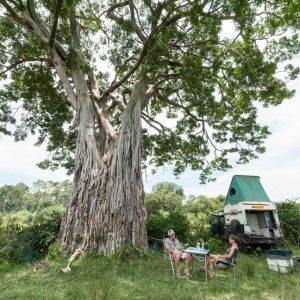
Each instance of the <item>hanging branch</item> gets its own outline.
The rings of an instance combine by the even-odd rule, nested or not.
[[[53,47],[54,42],[57,28],[58,24],[58,21],[62,5],[63,0],[57,0],[56,7],[55,11],[53,24],[49,40],[49,46],[52,47]]]
[[[33,59],[25,59],[17,61],[11,65],[9,66],[4,66],[6,69],[4,71],[0,72],[0,76],[4,75],[4,74],[13,69],[19,65],[27,62],[48,62],[49,64],[50,60],[47,58],[35,58],[37,59],[31,58]]]

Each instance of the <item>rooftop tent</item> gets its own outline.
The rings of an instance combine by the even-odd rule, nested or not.
[[[263,187],[260,181],[260,176],[255,176],[235,175],[232,179],[225,201],[225,205],[229,204],[232,205],[236,204],[240,202],[271,202]]]

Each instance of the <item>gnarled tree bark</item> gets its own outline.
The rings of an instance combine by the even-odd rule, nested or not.
[[[78,96],[79,104],[78,116],[79,120],[77,144],[75,157],[76,161],[73,195],[63,219],[60,234],[63,250],[70,252],[78,248],[85,250],[92,250],[102,255],[107,255],[112,253],[122,246],[128,244],[143,249],[147,249],[146,216],[146,212],[144,204],[144,193],[141,170],[141,154],[142,148],[141,125],[141,108],[145,100],[146,90],[146,83],[140,79],[135,82],[130,100],[122,114],[121,121],[121,127],[119,135],[113,139],[108,135],[102,127],[102,133],[105,146],[99,150],[95,135],[94,122],[94,110],[88,95],[83,93],[82,101]]]

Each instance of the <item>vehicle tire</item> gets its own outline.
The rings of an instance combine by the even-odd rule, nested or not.
[[[230,232],[235,235],[237,234],[237,225],[238,225],[241,223],[237,220],[232,220],[230,224]]]

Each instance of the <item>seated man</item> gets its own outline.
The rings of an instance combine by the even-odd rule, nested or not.
[[[179,269],[180,259],[187,261],[186,262],[186,266],[184,270],[186,276],[190,276],[189,272],[189,268],[193,259],[193,258],[192,254],[184,252],[184,250],[181,244],[175,237],[175,233],[173,230],[169,230],[168,233],[168,238],[166,239],[165,240],[164,244],[165,250],[169,252],[173,257],[175,262],[176,276],[178,278],[182,278],[182,277],[180,273],[180,267]]]

